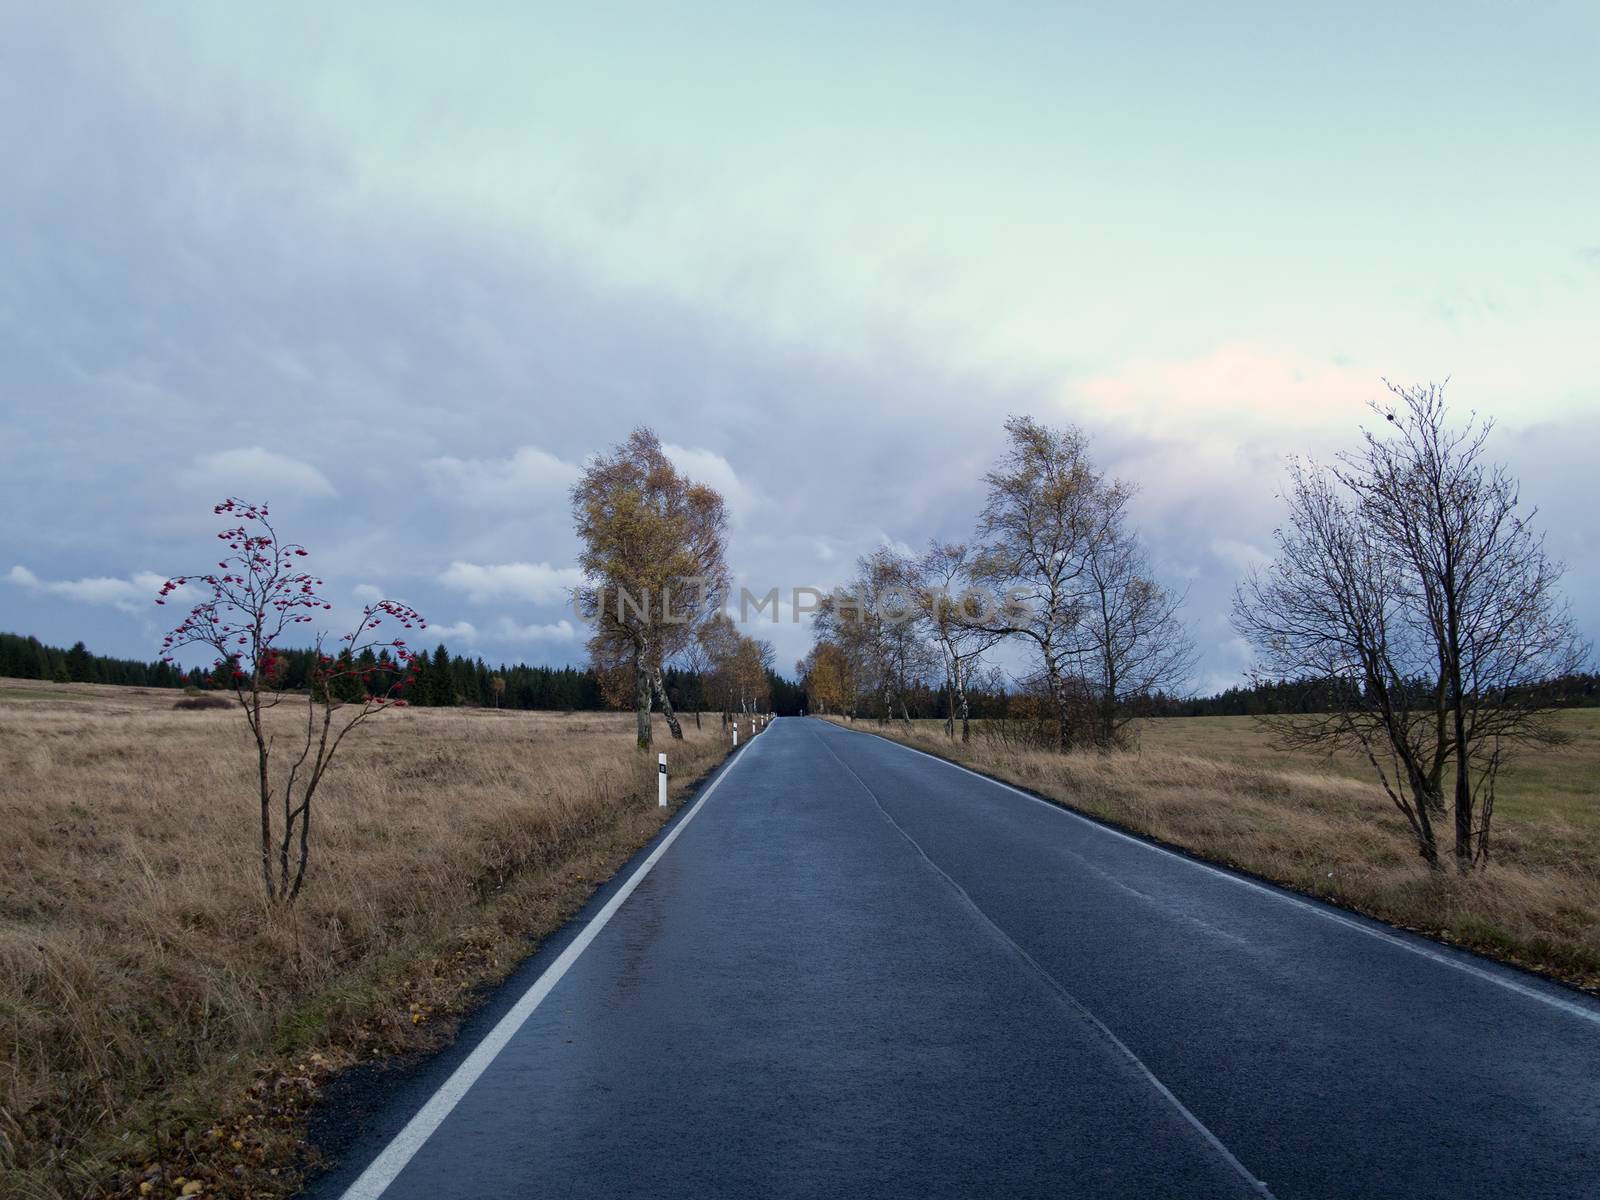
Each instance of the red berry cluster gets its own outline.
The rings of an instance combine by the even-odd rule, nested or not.
[[[313,610],[331,611],[333,607],[317,590],[324,582],[297,567],[294,561],[309,554],[302,545],[280,542],[270,522],[268,507],[230,498],[213,507],[214,514],[238,521],[216,535],[231,551],[218,564],[218,572],[173,577],[165,582],[155,602],[164,606],[169,595],[188,585],[204,585],[207,594],[163,641],[163,659],[169,663],[180,646],[203,645],[218,651],[217,672],[225,671],[237,690],[244,691],[253,680],[264,681],[282,662],[276,643],[290,627],[313,623]],[[311,680],[325,695],[337,680],[359,677],[367,704],[404,706],[394,695],[414,680],[413,654],[399,638],[384,640],[376,632],[386,620],[398,621],[404,629],[426,628],[426,621],[415,609],[398,601],[382,600],[366,606],[355,629],[340,640],[346,644],[336,660],[320,654]],[[372,690],[378,675],[394,675],[397,663],[409,673],[383,691]]]

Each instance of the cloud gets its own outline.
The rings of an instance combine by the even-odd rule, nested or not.
[[[913,549],[911,545],[903,540],[893,537],[885,531],[878,531],[878,545],[885,548],[902,557],[913,558],[917,557],[917,551]]]
[[[337,494],[329,480],[314,466],[258,446],[225,450],[199,456],[194,466],[182,473],[181,480],[188,485],[230,495],[239,495],[259,503],[286,496],[313,498],[328,498]]]
[[[1216,538],[1211,542],[1210,549],[1214,556],[1242,573],[1254,567],[1263,566],[1271,561],[1271,555],[1253,544],[1226,538]]]
[[[436,638],[447,643],[451,641],[459,641],[474,642],[478,639],[479,633],[475,625],[469,621],[461,621],[453,624],[430,624],[428,627],[430,639]]]
[[[23,565],[14,565],[5,577],[11,583],[37,593],[60,596],[82,604],[111,607],[130,613],[144,613],[152,610],[158,592],[167,581],[166,577],[150,572],[137,572],[129,578],[105,577],[91,577],[74,580],[44,580]],[[181,588],[168,599],[183,603],[193,599],[189,588]]]
[[[382,590],[372,584],[362,583],[352,588],[351,594],[356,600],[364,604],[371,603],[384,598]]]
[[[1366,402],[1384,394],[1379,372],[1333,362],[1319,363],[1263,346],[1237,343],[1220,346],[1202,355],[1179,359],[1131,361],[1121,368],[1076,381],[1066,389],[1063,404],[1076,412],[1084,401],[1097,418],[1166,432],[1175,426],[1213,431],[1239,425],[1258,436],[1269,431],[1358,424],[1367,417]]]
[[[707,449],[685,447],[665,442],[662,448],[677,470],[694,482],[711,486],[722,495],[732,521],[742,521],[765,500],[759,490],[743,482],[728,460],[722,455]]]
[[[520,624],[508,617],[501,617],[495,627],[495,633],[501,639],[511,642],[570,642],[576,640],[579,631],[570,620],[562,619],[553,623]]]
[[[471,507],[499,509],[524,504],[564,500],[569,489],[579,476],[582,468],[532,445],[519,447],[508,459],[464,459],[451,456],[436,457],[423,463],[422,469],[429,487],[434,493]]]
[[[15,151],[0,199],[0,330],[0,540],[9,558],[96,601],[0,577],[7,623],[55,642],[129,653],[144,643],[115,602],[146,605],[114,577],[140,565],[205,564],[211,501],[236,488],[323,498],[285,510],[285,535],[307,543],[343,618],[361,581],[404,589],[424,612],[475,616],[476,652],[557,662],[581,658],[584,633],[558,624],[575,546],[561,495],[586,454],[611,446],[635,424],[655,424],[682,470],[725,492],[734,524],[729,565],[758,586],[832,583],[888,529],[909,544],[969,538],[1008,412],[1084,423],[1102,465],[1143,485],[1135,511],[1157,562],[1195,571],[1188,609],[1198,624],[1225,609],[1241,547],[1270,545],[1281,456],[1350,445],[1380,376],[1454,371],[1464,401],[1523,425],[1534,405],[1572,420],[1514,460],[1541,505],[1591,633],[1600,626],[1600,555],[1585,522],[1596,377],[1594,322],[1594,230],[1554,227],[1536,252],[1582,289],[1537,319],[1447,337],[1421,312],[1434,287],[1507,286],[1490,265],[1439,278],[1370,259],[1341,259],[1338,278],[1305,276],[1302,261],[1247,220],[1248,241],[1291,274],[1217,273],[1239,248],[1212,244],[1164,301],[1156,293],[1175,277],[1163,248],[1140,245],[1144,269],[1111,246],[1103,275],[1042,271],[1029,236],[1023,273],[1048,282],[1048,308],[1020,312],[1006,286],[940,308],[935,338],[916,314],[870,302],[880,255],[820,256],[812,239],[794,253],[861,303],[798,313],[790,267],[659,193],[639,202],[728,252],[718,268],[684,271],[676,258],[636,270],[637,251],[658,229],[596,202],[592,242],[573,243],[555,211],[512,203],[517,221],[484,220],[488,195],[454,190],[483,173],[435,170],[402,153],[407,185],[373,172],[372,138],[299,123],[255,93],[259,73],[204,70],[160,27],[146,29],[173,79],[153,91],[128,28],[92,27],[67,15],[0,23],[0,139]],[[807,649],[807,628],[764,626],[787,664]],[[589,193],[549,186],[544,155],[531,156],[540,195]],[[1230,660],[1205,639],[1206,670],[1229,670]],[[173,497],[188,478],[207,490]],[[716,178],[690,163],[683,178]]]
[[[583,573],[576,567],[556,568],[545,562],[518,562],[482,565],[458,560],[453,562],[439,577],[439,582],[448,588],[466,593],[469,600],[476,603],[500,599],[518,599],[540,604],[566,603],[571,590],[583,582]]]

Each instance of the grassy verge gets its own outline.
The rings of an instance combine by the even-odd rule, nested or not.
[[[1356,762],[1279,752],[1264,731],[1247,717],[1151,720],[1138,731],[1138,750],[1108,754],[1059,754],[996,744],[979,731],[969,745],[947,741],[938,722],[883,726],[857,721],[858,727],[948,758],[1133,831],[1410,929],[1514,963],[1596,992],[1600,986],[1600,712],[1576,711],[1562,715],[1573,742],[1557,752],[1510,766],[1496,805],[1495,864],[1471,875],[1428,871],[1413,852],[1402,817]]]
[[[0,679],[0,1094],[0,1171],[6,1196],[58,1199],[106,1195],[274,1196],[292,1194],[307,1163],[302,1121],[322,1082],[345,1065],[440,1046],[485,985],[503,977],[659,828],[654,759],[633,751],[629,716],[412,709],[385,714],[341,759],[322,796],[309,890],[289,913],[265,906],[252,845],[251,757],[236,713],[173,710],[173,693],[76,685],[15,687]],[[700,732],[689,718],[685,743],[659,742],[671,754],[674,802],[726,753],[715,718]]]

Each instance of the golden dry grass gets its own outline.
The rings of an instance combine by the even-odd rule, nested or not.
[[[1559,714],[1572,742],[1559,750],[1513,763],[1504,774],[1496,807],[1493,865],[1468,876],[1428,870],[1414,852],[1404,820],[1359,761],[1281,751],[1262,727],[1250,718],[1175,718],[1145,722],[1137,731],[1137,748],[1128,752],[1062,754],[995,744],[978,733],[968,747],[946,740],[939,722],[917,722],[908,734],[902,725],[856,724],[942,755],[1132,830],[1399,924],[1589,987],[1600,988],[1600,712],[1581,710]]]
[[[1557,714],[1557,724],[1569,740],[1566,745],[1535,753],[1525,753],[1511,762],[1499,781],[1496,805],[1497,820],[1566,822],[1585,827],[1600,826],[1600,709],[1572,709]],[[1143,721],[1134,727],[1138,749],[1199,755],[1213,760],[1332,775],[1371,783],[1371,767],[1359,754],[1342,754],[1331,760],[1307,751],[1279,749],[1259,722],[1245,717],[1202,717]]]
[[[265,905],[255,852],[250,743],[237,711],[174,711],[175,693],[0,680],[0,1192],[13,1197],[74,1197],[120,1191],[176,1194],[178,1178],[201,1181],[204,1195],[287,1193],[297,1180],[291,1157],[302,1114],[319,1078],[350,1061],[437,1043],[480,983],[503,975],[659,826],[653,758],[633,751],[630,716],[415,709],[384,713],[350,744],[320,794],[312,872],[302,901],[288,914]],[[725,753],[715,717],[700,734],[688,720],[685,744],[670,744],[675,798]]]

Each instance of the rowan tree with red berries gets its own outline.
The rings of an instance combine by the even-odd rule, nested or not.
[[[163,642],[163,659],[169,663],[182,647],[205,647],[216,655],[214,675],[236,694],[255,743],[259,782],[261,870],[269,901],[290,904],[301,892],[309,859],[313,800],[346,737],[382,710],[405,706],[403,691],[413,680],[411,651],[397,629],[426,628],[426,621],[410,606],[388,599],[366,604],[352,630],[330,648],[325,633],[305,630],[313,644],[311,676],[303,697],[277,688],[283,638],[312,625],[334,607],[318,591],[324,583],[303,568],[308,551],[300,544],[279,540],[267,507],[230,497],[212,510],[230,524],[216,536],[228,546],[215,571],[174,577],[165,582],[155,603],[162,605],[182,587],[203,588],[203,597]],[[266,714],[283,702],[305,700],[305,724],[286,738],[282,724],[270,731]],[[397,677],[376,664],[390,655],[403,673]]]

